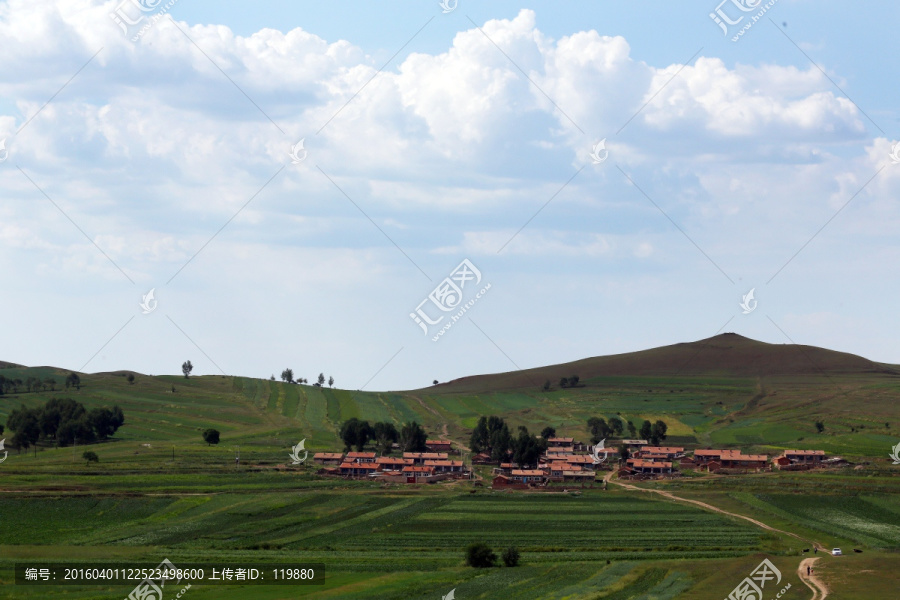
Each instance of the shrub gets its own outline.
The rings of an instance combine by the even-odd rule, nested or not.
[[[83,459],[88,462],[98,462],[99,459],[96,453],[92,451],[85,451],[82,455]]]
[[[468,546],[466,550],[466,565],[476,568],[489,568],[495,566],[497,558],[496,554],[492,550],[487,544],[481,543],[473,543]]]
[[[503,562],[506,567],[514,567],[518,566],[520,558],[520,554],[518,550],[515,546],[509,546],[502,554],[502,558]]]

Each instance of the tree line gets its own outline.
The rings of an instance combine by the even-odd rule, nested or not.
[[[302,384],[307,384],[309,379],[301,378],[294,379],[294,371],[290,368],[285,368],[281,374],[281,379],[287,383]],[[313,386],[320,387],[324,386],[326,382],[326,379],[323,372],[318,375],[317,381],[313,383]],[[330,375],[327,380],[328,387],[333,387],[334,383],[334,378]],[[274,375],[271,375],[270,380],[274,381],[275,379]]]
[[[10,413],[6,426],[15,433],[10,443],[20,450],[35,446],[40,442],[52,442],[60,446],[66,446],[73,443],[85,444],[109,438],[124,424],[125,419],[124,414],[118,406],[95,408],[88,411],[83,404],[69,398],[52,398],[43,405],[35,408],[27,408],[23,405]]]
[[[512,458],[513,462],[523,466],[537,464],[540,457],[547,449],[547,439],[556,432],[550,428],[545,428],[540,437],[530,434],[526,426],[518,426],[515,437],[504,419],[498,416],[492,415],[488,417],[481,416],[470,438],[470,446],[475,453],[488,452],[494,462],[504,462]]]
[[[10,378],[0,375],[0,396],[11,393],[18,394],[21,388],[26,392],[54,391],[59,382],[53,377],[42,378],[31,376],[27,377],[24,381],[20,378]],[[71,373],[65,377],[65,389],[72,387],[79,389],[81,384],[80,378],[76,373]]]
[[[362,451],[370,440],[374,441],[376,450],[380,455],[391,451],[394,443],[398,443],[402,452],[422,452],[426,450],[427,435],[423,428],[415,421],[410,421],[402,425],[399,432],[392,422],[377,422],[370,426],[368,421],[352,418],[344,422],[340,429],[340,436],[345,445],[345,450],[349,451],[355,447],[357,451]]]

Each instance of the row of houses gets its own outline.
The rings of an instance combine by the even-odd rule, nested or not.
[[[823,450],[786,450],[770,462],[767,454],[743,454],[741,450],[731,449],[695,449],[690,457],[686,455],[684,448],[678,447],[660,447],[642,446],[619,468],[619,476],[624,478],[669,475],[673,473],[675,464],[682,468],[687,468],[710,472],[722,471],[739,472],[761,471],[771,468],[789,470],[809,469],[828,464],[836,464],[842,460],[838,457],[828,459]]]
[[[410,483],[425,483],[454,478],[467,478],[471,474],[462,460],[450,460],[448,452],[403,453],[402,458],[377,456],[375,452],[349,452],[345,455],[341,453],[316,453],[313,458],[314,463],[323,465],[322,474],[342,476],[348,478],[370,478],[384,481]]]

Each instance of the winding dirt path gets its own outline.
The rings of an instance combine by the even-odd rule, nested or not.
[[[742,519],[752,523],[757,526],[766,530],[784,534],[805,542],[807,541],[799,535],[772,527],[758,520],[739,514],[730,512],[701,501],[679,497],[667,491],[643,488],[617,481],[611,481],[616,471],[612,471],[604,477],[604,481],[613,483],[631,491],[649,492],[658,494],[671,500],[681,502],[690,503],[710,511]]]
[[[813,594],[812,600],[825,600],[828,596],[829,591],[826,585],[814,574],[815,562],[820,559],[819,558],[807,558],[802,561],[798,568],[798,575],[803,583],[812,590]],[[813,570],[813,573],[807,574],[807,568]]]

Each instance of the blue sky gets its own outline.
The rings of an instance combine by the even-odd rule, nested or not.
[[[445,15],[437,2],[239,3],[181,0],[153,24],[161,5],[149,0],[145,14],[118,2],[0,2],[0,30],[9,52],[0,69],[0,185],[0,267],[6,276],[0,308],[7,316],[0,359],[96,372],[123,369],[155,374],[175,373],[190,358],[197,374],[279,375],[284,366],[311,380],[321,371],[349,390],[414,388],[470,374],[512,370],[705,338],[727,330],[770,342],[819,345],[900,364],[895,337],[900,176],[898,157],[898,70],[891,44],[899,9],[886,1],[849,8],[845,3],[779,0],[734,43],[729,37],[761,10],[757,2],[640,3],[460,2]],[[725,36],[708,15],[717,8],[737,23]],[[138,22],[125,35],[108,16],[117,10]]]

